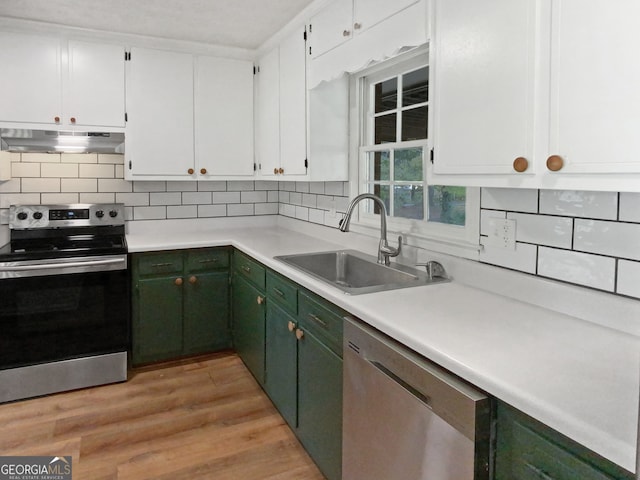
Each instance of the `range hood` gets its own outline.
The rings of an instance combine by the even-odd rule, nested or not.
[[[19,152],[74,153],[124,153],[124,133],[98,132],[58,131],[22,129],[13,129],[1,128],[0,133],[0,150]]]

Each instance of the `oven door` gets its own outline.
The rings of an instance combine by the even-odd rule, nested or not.
[[[26,264],[0,265],[0,292],[0,369],[5,369],[101,354],[127,351],[129,346],[130,316],[129,296],[130,291],[126,255],[87,259],[79,258],[47,262],[43,268],[37,268],[34,261]]]

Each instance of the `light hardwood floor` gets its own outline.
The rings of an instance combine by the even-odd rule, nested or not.
[[[237,356],[231,352],[192,360],[132,370],[128,382],[63,393],[40,398],[0,405],[0,455],[71,455],[73,459],[73,480],[80,480],[156,480],[205,479],[228,480],[319,480],[323,478],[294,435]]]

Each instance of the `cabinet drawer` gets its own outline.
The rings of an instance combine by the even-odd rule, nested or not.
[[[298,292],[297,286],[288,280],[276,274],[269,271],[266,278],[266,293],[269,301],[273,301],[282,307],[286,311],[296,316],[298,309],[298,300],[297,296]]]
[[[342,358],[343,317],[342,312],[335,307],[330,306],[318,298],[307,293],[301,293],[299,300],[299,317],[301,328],[311,332],[328,346],[333,351]]]
[[[260,264],[246,255],[236,250],[233,257],[233,267],[235,272],[249,280],[256,286],[261,289],[265,289],[265,267]]]
[[[147,253],[136,255],[139,275],[153,275],[160,274],[181,273],[183,269],[183,259],[182,252],[160,252],[156,253]]]
[[[229,264],[229,254],[227,249],[223,248],[209,248],[205,249],[193,250],[188,252],[186,263],[187,263],[187,271],[192,272],[228,268]]]

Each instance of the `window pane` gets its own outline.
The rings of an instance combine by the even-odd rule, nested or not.
[[[390,185],[368,184],[367,189],[368,193],[372,193],[381,198],[383,201],[388,213],[390,210]],[[372,214],[380,214],[380,209],[375,201],[369,200],[364,200],[361,205],[365,212]]]
[[[409,181],[420,182],[424,181],[423,168],[422,147],[416,148],[394,150],[394,180],[399,181]]]
[[[424,217],[424,208],[423,187],[420,185],[404,185],[400,186],[396,185],[394,188],[394,210],[393,215],[397,217],[422,220]]]
[[[465,226],[465,214],[466,192],[465,187],[439,186],[430,186],[428,189],[429,221],[447,224]]]
[[[368,161],[367,167],[368,175],[367,181],[390,181],[390,155],[388,151],[382,151],[380,152],[371,152],[367,153]]]
[[[427,139],[427,123],[428,107],[424,106],[402,111],[402,141],[407,141],[423,139]]]
[[[375,96],[375,113],[381,112],[397,108],[397,76],[388,80],[379,83],[374,86]]]
[[[397,113],[378,116],[374,119],[375,125],[375,144],[379,144],[392,142],[396,142],[397,136],[396,132],[397,124]]]
[[[408,106],[426,102],[428,101],[428,66],[403,75],[403,99],[402,106]]]

